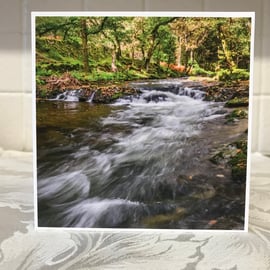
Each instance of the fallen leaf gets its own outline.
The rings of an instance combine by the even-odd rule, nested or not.
[[[212,225],[211,226],[216,224],[218,221],[216,220],[210,220],[208,223],[208,225]]]

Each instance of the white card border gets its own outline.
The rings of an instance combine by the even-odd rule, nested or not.
[[[74,12],[66,11],[35,11],[31,13],[31,25],[32,77],[32,127],[33,149],[33,183],[34,205],[34,226],[35,230],[46,231],[46,230],[73,231],[104,232],[173,232],[182,233],[186,232],[221,233],[239,233],[248,232],[249,216],[250,192],[251,164],[251,152],[252,130],[253,94],[254,82],[254,53],[255,31],[255,12],[176,12],[171,12],[167,11],[161,12],[142,11],[130,12],[120,12],[116,11],[112,12],[97,11],[93,12],[85,11]],[[119,16],[126,17],[195,17],[222,17],[226,18],[230,17],[235,18],[251,18],[250,57],[249,99],[248,124],[248,132],[247,163],[246,182],[245,201],[244,230],[220,230],[186,229],[149,229],[109,228],[95,228],[63,227],[38,227],[38,207],[37,184],[37,157],[36,112],[36,59],[35,55],[36,49],[36,40],[35,21],[36,17],[51,17],[55,16],[76,16],[78,17],[89,16],[93,17],[98,16],[110,16],[115,17]]]

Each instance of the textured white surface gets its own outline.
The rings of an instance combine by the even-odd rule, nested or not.
[[[22,104],[23,106],[22,99],[23,95],[14,93],[0,93],[0,124],[1,128],[0,137],[1,144],[4,145],[8,149],[17,149],[21,150],[24,143],[22,133],[24,132],[23,119],[23,111]]]
[[[186,233],[180,232],[127,232],[121,231],[116,233],[102,232],[40,230],[36,232],[33,227],[33,192],[32,169],[32,155],[25,153],[0,151],[0,213],[1,217],[0,234],[0,270],[15,269],[26,270],[49,269],[62,269],[79,270],[94,269],[98,270],[111,269],[149,269],[158,270],[169,269],[204,270],[208,269],[225,270],[231,269],[246,270],[265,270],[270,269],[270,171],[270,159],[258,154],[252,155],[251,203],[250,208],[249,233],[216,233],[190,232]]]
[[[33,192],[31,155],[18,152],[4,152],[0,149],[0,265],[0,270],[15,269],[46,269],[135,269],[204,269],[265,270],[270,268],[270,160],[257,153],[253,157],[251,188],[251,198],[249,226],[250,231],[246,234],[158,233],[120,233],[114,234],[104,233],[33,231]],[[30,12],[35,10],[39,11],[98,10],[131,10],[218,11],[256,11],[255,65],[254,78],[254,88],[253,131],[252,150],[270,154],[269,134],[270,90],[268,86],[270,55],[270,30],[269,26],[270,0],[232,0],[228,1],[220,0],[147,0],[119,1],[104,0],[100,1],[88,0],[15,0],[10,1],[0,0],[0,7],[0,72],[1,76],[0,95],[0,148],[31,151],[31,85]]]
[[[260,105],[260,113],[259,120],[262,124],[260,128],[261,132],[259,134],[259,148],[258,150],[263,153],[269,153],[270,151],[270,138],[269,134],[270,130],[270,117],[269,119],[270,111],[270,96],[264,96],[262,100],[261,98]]]

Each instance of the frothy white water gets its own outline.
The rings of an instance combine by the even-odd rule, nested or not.
[[[83,98],[84,101],[86,97],[84,97],[83,90],[81,89],[78,90],[68,90],[62,93],[58,94],[54,100],[63,101],[72,102],[76,102],[80,101],[80,98]],[[89,97],[86,101],[92,103],[96,93],[96,91],[94,91]]]
[[[90,183],[87,177],[80,172],[76,172],[66,173],[44,179],[40,179],[38,182],[38,193],[39,203],[42,208],[42,204],[50,205],[55,216],[53,219],[67,227],[100,227],[101,225],[107,227],[113,227],[124,221],[132,215],[133,211],[141,209],[142,205],[140,203],[122,199],[102,199],[97,197],[89,199]],[[43,220],[44,216],[40,218]]]
[[[185,166],[192,166],[192,162],[188,162],[189,156],[194,154],[189,148],[189,140],[194,137],[200,134],[202,123],[218,109],[217,104],[207,102],[187,96],[166,92],[154,90],[149,91],[141,89],[142,93],[139,97],[131,99],[120,99],[112,106],[121,108],[125,105],[125,109],[115,110],[110,116],[103,119],[102,122],[104,129],[117,127],[118,132],[103,133],[99,139],[102,141],[110,140],[114,141],[113,145],[101,151],[103,152],[90,150],[88,161],[83,168],[81,164],[80,169],[85,170],[87,175],[91,176],[91,181],[96,178],[98,189],[102,190],[102,195],[112,198],[125,198],[131,200],[137,200],[141,198],[151,197],[156,185],[168,178],[175,179],[175,176],[185,170]],[[148,100],[148,96],[155,97],[161,97],[162,101]],[[80,157],[80,149],[75,155]],[[181,164],[182,166],[178,167],[173,164]]]
[[[89,102],[91,102],[89,103],[93,102],[94,96],[95,98],[96,91],[94,91],[90,96],[88,100],[86,101]]]
[[[86,176],[79,171],[75,171],[73,172],[65,173],[43,179],[39,179],[38,184],[38,197],[40,202],[44,201],[51,204],[60,204],[78,199],[86,198],[89,194],[90,188],[90,182]]]
[[[66,101],[75,102],[79,101],[79,94],[80,90],[68,90],[64,92],[57,95],[55,99],[55,100],[59,100]]]
[[[126,126],[131,128],[128,134],[122,133],[121,129],[116,133],[111,133],[110,138],[115,142],[112,147],[94,157],[95,170],[102,174],[99,183],[110,197],[122,196],[131,200],[145,199],[151,197],[160,183],[167,179],[173,184],[175,178],[181,171],[186,169],[187,160],[182,160],[191,158],[187,155],[189,144],[189,140],[200,133],[202,123],[206,117],[217,109],[212,103],[173,93],[154,90],[148,91],[142,90],[142,94],[137,98],[131,99],[120,99],[113,106],[127,105],[126,110],[118,110],[109,117],[105,118],[102,122],[104,127],[111,126],[123,126],[123,133]],[[148,100],[148,96],[155,97],[161,97],[162,101]],[[184,168],[180,168],[174,164],[181,164]],[[110,189],[112,181],[114,183],[114,187]],[[192,161],[188,164],[192,167]]]
[[[205,97],[205,92],[195,89],[187,87],[183,87],[185,88],[180,88],[179,91],[179,95],[183,95],[191,97],[195,99],[203,99],[204,95]]]
[[[140,207],[139,203],[121,199],[108,199],[92,198],[80,202],[69,208],[62,213],[64,224],[69,227],[114,227],[126,221],[134,211]]]
[[[179,185],[177,182],[179,175],[184,174],[198,164],[196,157],[197,150],[196,139],[200,134],[203,122],[215,117],[215,112],[221,108],[222,104],[207,102],[203,101],[203,93],[199,90],[185,87],[179,84],[170,91],[170,84],[165,82],[165,90],[160,86],[155,89],[145,89],[150,85],[146,84],[137,85],[141,92],[140,96],[124,99],[120,99],[112,105],[113,109],[109,116],[99,120],[100,131],[91,135],[91,133],[85,133],[85,138],[93,136],[94,140],[86,140],[87,144],[77,148],[73,153],[63,157],[68,162],[72,160],[72,164],[69,168],[70,172],[66,172],[66,165],[59,169],[56,176],[39,180],[39,199],[41,203],[50,204],[52,208],[58,209],[57,216],[63,226],[92,227],[114,227],[123,224],[135,224],[140,213],[144,210],[144,215],[148,215],[148,203],[161,200],[165,197],[173,201]],[[161,205],[159,204],[157,214],[160,214]],[[91,145],[92,141],[96,145]]]

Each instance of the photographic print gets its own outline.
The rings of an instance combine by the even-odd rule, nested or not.
[[[251,105],[254,13],[148,13],[52,13],[32,13],[34,120],[34,146],[36,214],[36,224],[37,228],[144,229],[246,231],[249,183],[250,123]]]

